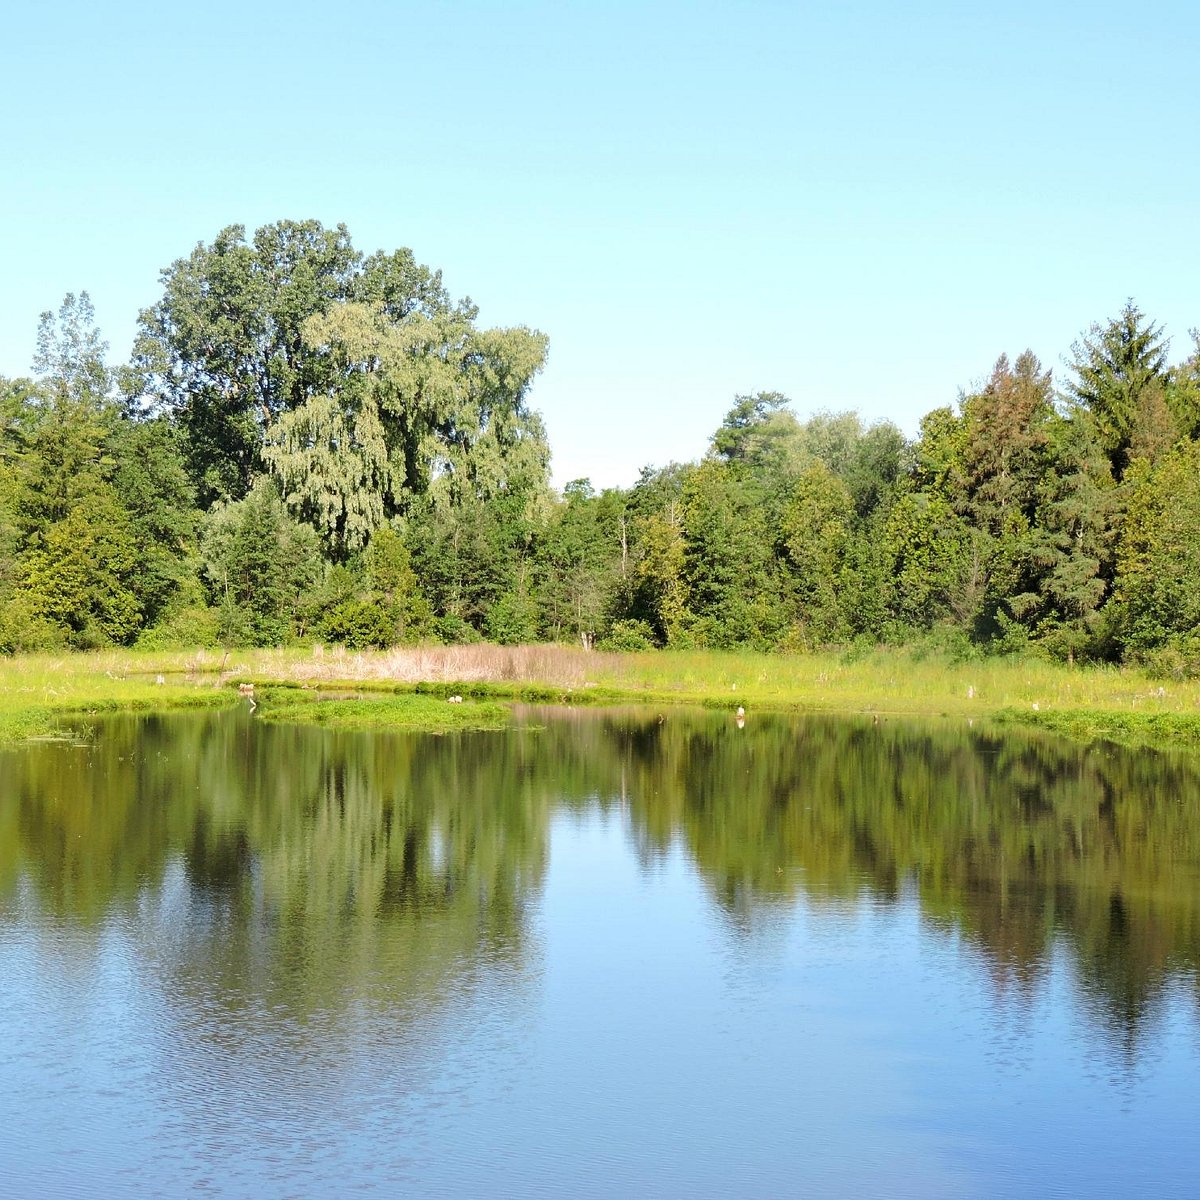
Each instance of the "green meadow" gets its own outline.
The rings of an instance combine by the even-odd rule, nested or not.
[[[509,647],[479,645],[411,647],[373,653],[321,647],[234,651],[110,651],[0,658],[0,741],[86,734],[91,719],[106,712],[162,710],[247,703],[238,685],[254,685],[257,715],[265,719],[357,726],[382,725],[431,731],[496,727],[505,721],[505,702],[581,704],[694,704],[731,710],[813,712],[1001,721],[1039,726],[1075,739],[1117,741],[1125,744],[1200,748],[1200,681],[1162,681],[1131,667],[1074,666],[1030,658],[996,657],[962,662],[912,649],[802,654],[665,650],[619,654],[552,645]]]

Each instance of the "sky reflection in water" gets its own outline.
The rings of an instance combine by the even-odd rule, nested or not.
[[[1200,1191],[1200,762],[940,725],[758,718],[741,731],[720,714],[531,713],[531,727],[500,735],[427,738],[264,726],[231,714],[107,721],[90,747],[38,745],[0,756],[0,1195],[173,1193],[202,1188],[219,1195],[390,1193],[456,1194],[1193,1195]]]

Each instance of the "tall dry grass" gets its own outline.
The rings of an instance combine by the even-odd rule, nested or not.
[[[286,652],[277,655],[252,656],[256,669],[267,670],[276,666],[288,680],[322,682],[351,681],[392,682],[410,684],[425,682],[504,683],[548,684],[565,687],[581,688],[596,680],[597,673],[617,672],[621,655],[586,652],[579,648],[556,645],[503,646],[479,644],[460,646],[427,646],[403,647],[377,652],[351,652],[339,647],[318,648],[302,659]]]

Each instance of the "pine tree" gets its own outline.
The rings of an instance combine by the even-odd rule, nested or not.
[[[1161,424],[1160,410],[1165,408],[1164,387],[1167,381],[1166,366],[1169,343],[1163,336],[1161,327],[1147,320],[1131,299],[1116,318],[1103,325],[1097,323],[1073,345],[1071,367],[1076,377],[1067,384],[1066,396],[1090,414],[1100,442],[1110,461],[1114,477],[1119,482],[1132,459],[1131,451],[1140,431]]]

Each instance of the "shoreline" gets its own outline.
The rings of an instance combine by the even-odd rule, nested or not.
[[[98,651],[50,656],[23,655],[0,659],[0,746],[40,737],[77,736],[89,716],[236,705],[240,683],[288,696],[287,715],[272,712],[270,719],[367,726],[377,723],[368,706],[386,701],[389,727],[427,730],[502,727],[499,706],[520,703],[599,706],[612,704],[691,705],[715,709],[911,718],[965,717],[1033,728],[1084,742],[1103,741],[1138,747],[1200,751],[1200,680],[1161,681],[1133,668],[1069,665],[1034,659],[952,660],[911,648],[784,655],[749,652],[663,650],[615,655],[555,645],[516,646],[412,646],[379,652],[349,652],[336,647],[260,650]],[[323,700],[321,712],[309,711],[317,692],[354,692],[354,699]],[[462,696],[462,706],[445,704],[451,696]]]

